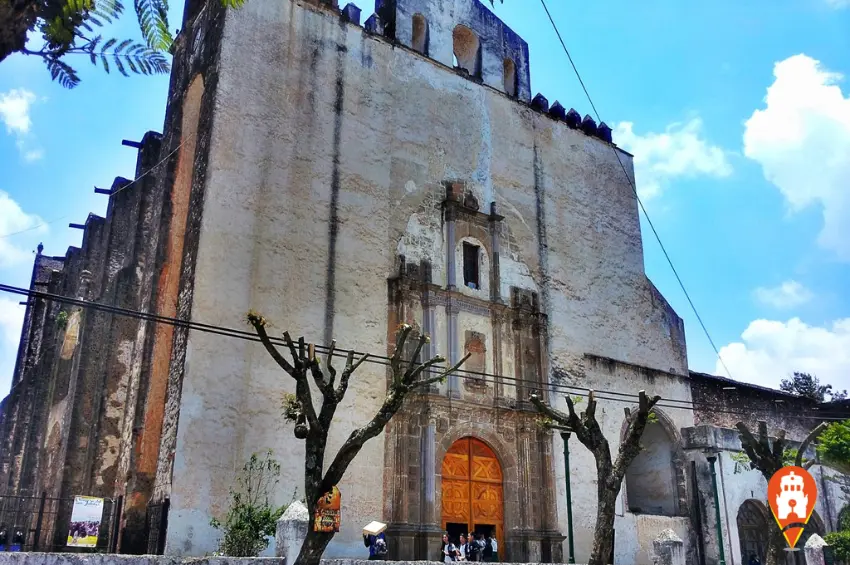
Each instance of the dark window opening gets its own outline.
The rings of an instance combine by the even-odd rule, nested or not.
[[[480,248],[475,245],[467,243],[463,243],[463,261],[464,285],[470,288],[476,289],[480,289],[479,274],[479,256]]]

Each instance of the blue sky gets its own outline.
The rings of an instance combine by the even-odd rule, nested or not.
[[[549,7],[603,119],[615,128],[615,142],[634,153],[638,187],[653,222],[733,378],[774,387],[793,370],[809,371],[842,388],[850,388],[850,167],[850,63],[850,0],[719,1],[702,3],[667,0],[578,2],[548,0]],[[108,187],[115,176],[133,176],[136,151],[120,145],[122,139],[139,140],[146,130],[162,131],[168,77],[131,77],[102,73],[81,56],[67,59],[78,68],[84,82],[71,92],[52,82],[41,61],[15,55],[0,65],[0,282],[23,286],[29,282],[33,252],[40,241],[49,255],[60,255],[81,241],[81,232],[67,228],[68,222],[83,222],[89,212],[105,213],[106,197],[93,194],[93,186]],[[505,0],[494,11],[530,43],[532,90],[585,114],[592,111],[538,0]],[[691,369],[726,375],[647,225],[643,222],[647,273],[685,321]],[[18,297],[0,295],[0,389],[8,389],[23,313]],[[121,37],[139,35],[129,17],[109,32]],[[172,29],[178,28],[183,6],[171,7]],[[366,20],[373,3],[357,0]]]

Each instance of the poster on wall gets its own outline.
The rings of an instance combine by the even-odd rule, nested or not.
[[[84,496],[75,496],[68,536],[67,545],[74,547],[96,547],[103,513],[104,499]]]
[[[317,502],[313,528],[315,532],[330,533],[339,532],[340,528],[341,493],[335,485],[332,490],[321,496]]]

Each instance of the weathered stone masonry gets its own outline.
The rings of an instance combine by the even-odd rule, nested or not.
[[[766,485],[756,473],[737,470],[729,454],[740,449],[733,423],[763,419],[798,442],[817,420],[794,416],[807,407],[791,396],[688,371],[683,322],[645,275],[637,204],[614,151],[633,176],[631,156],[613,146],[610,128],[531,91],[527,44],[477,0],[380,0],[362,28],[357,7],[316,0],[253,0],[226,15],[217,0],[189,0],[176,44],[163,134],[147,133],[140,144],[135,183],[116,178],[105,217],[86,220],[82,245],[61,257],[36,256],[31,287],[117,306],[237,328],[250,308],[259,309],[280,328],[361,351],[389,352],[399,322],[432,336],[425,355],[444,354],[451,362],[472,353],[465,373],[410,399],[384,433],[366,445],[343,482],[343,527],[326,556],[362,556],[361,525],[373,519],[387,520],[394,557],[433,560],[443,527],[495,526],[505,560],[566,561],[565,470],[561,438],[541,432],[526,399],[535,390],[564,409],[562,385],[618,392],[621,400],[602,400],[598,417],[612,447],[621,440],[627,395],[644,389],[679,404],[661,408],[617,501],[615,560],[624,564],[652,562],[652,541],[665,529],[683,539],[688,565],[716,564],[716,524],[707,454],[716,453],[724,544],[729,565],[760,549],[753,523]],[[33,299],[28,304],[12,389],[0,407],[0,487],[4,494],[125,496],[120,550],[138,553],[157,549],[146,535],[146,506],[170,498],[166,553],[195,556],[215,549],[217,536],[208,519],[223,512],[234,474],[252,452],[272,447],[283,464],[278,504],[301,492],[303,446],[280,421],[280,397],[293,387],[256,344]],[[379,365],[366,364],[357,372],[330,435],[329,453],[380,406],[387,374]],[[592,456],[573,439],[570,464],[576,558],[581,563],[589,554],[596,503]],[[820,467],[814,468],[822,489],[813,530],[833,529],[844,500]],[[67,515],[47,524],[53,543],[62,543]]]

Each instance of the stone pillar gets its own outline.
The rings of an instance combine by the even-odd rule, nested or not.
[[[490,230],[491,234],[492,257],[491,264],[492,271],[491,284],[491,300],[496,303],[502,303],[501,292],[500,261],[500,246],[499,227],[496,202],[491,202]]]
[[[291,565],[297,557],[307,533],[307,529],[309,525],[309,513],[307,507],[300,501],[294,501],[289,506],[286,511],[277,522],[276,528],[275,549],[276,556],[284,558],[284,565]]]
[[[436,506],[436,423],[435,419],[429,419],[428,424],[422,431],[422,457],[420,467],[420,471],[422,483],[420,511],[420,534],[415,552],[416,560],[433,561],[439,550],[442,531]]]
[[[829,546],[818,534],[813,534],[807,541],[804,547],[806,565],[826,565],[825,552]]]
[[[447,232],[446,243],[446,257],[447,279],[447,290],[456,290],[456,272],[455,249],[456,242],[455,227],[455,219],[453,210],[449,210],[446,216],[446,228]]]
[[[655,565],[685,565],[685,559],[683,547],[683,542],[670,528],[662,531],[659,535],[653,542],[653,561]]]
[[[450,301],[447,306],[448,346],[448,365],[452,366],[460,360],[459,349],[458,318],[458,313],[454,306]],[[454,398],[461,398],[460,385],[460,378],[457,374],[453,374],[448,377],[448,386],[447,388],[449,397]]]

